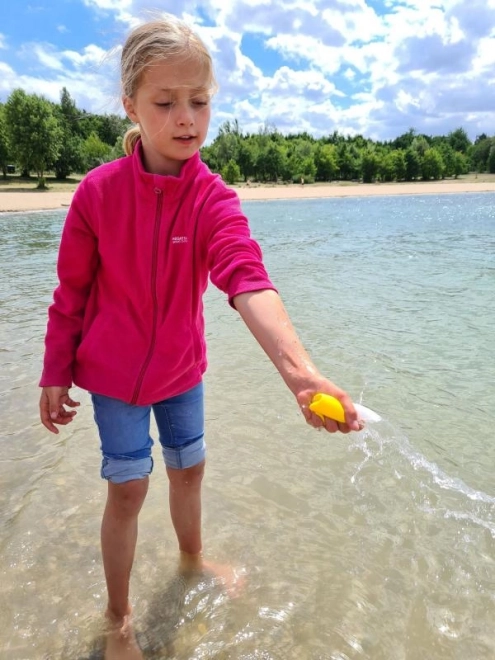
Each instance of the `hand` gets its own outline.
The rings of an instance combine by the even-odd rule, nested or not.
[[[359,431],[364,427],[364,423],[358,419],[357,414],[350,397],[347,393],[328,380],[320,377],[319,381],[315,382],[315,385],[307,387],[296,394],[296,398],[307,423],[316,428],[322,428],[331,433],[339,431],[346,434],[352,431]],[[341,423],[325,417],[324,421],[315,413],[310,410],[309,405],[312,401],[314,394],[321,393],[328,394],[339,400],[344,408],[346,423]]]
[[[78,412],[66,410],[64,406],[68,406],[72,408],[80,405],[80,403],[72,400],[69,395],[69,387],[51,386],[42,388],[39,406],[40,408],[40,415],[41,421],[46,428],[57,435],[59,431],[55,425],[66,425],[71,422],[73,418]]]

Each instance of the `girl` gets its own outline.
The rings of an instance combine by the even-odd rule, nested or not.
[[[356,430],[360,428],[350,396],[319,374],[298,339],[280,299],[263,266],[260,248],[252,238],[236,194],[203,164],[198,152],[206,137],[210,118],[210,99],[216,87],[211,59],[203,43],[185,24],[169,17],[139,26],[128,37],[121,55],[123,104],[128,117],[137,125],[123,138],[127,156],[91,171],[77,188],[65,223],[58,260],[59,283],[49,313],[40,405],[41,421],[51,433],[72,421],[77,404],[68,393],[73,383],[91,393],[102,449],[102,475],[108,482],[108,495],[101,528],[102,553],[108,593],[107,620],[112,624],[107,643],[106,658],[141,658],[129,622],[129,582],[136,544],[138,515],[147,492],[152,463],[149,429],[151,409],[155,416],[170,486],[170,512],[177,536],[183,570],[201,568],[201,485],[205,463],[202,378],[206,365],[202,296],[209,280],[225,292],[294,395],[308,423],[319,428],[324,423],[307,408],[315,392],[328,392],[343,402],[347,424],[326,420],[324,426],[328,432]]]

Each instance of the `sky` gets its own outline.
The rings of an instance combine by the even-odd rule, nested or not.
[[[359,135],[376,140],[391,140],[411,129],[430,135],[444,135],[462,126],[472,140],[481,133],[495,136],[495,0],[188,0],[14,0],[0,16],[0,102],[5,102],[16,87],[58,102],[65,86],[80,109],[99,114],[122,113],[118,64],[121,46],[130,30],[144,20],[162,12],[173,13],[191,25],[207,45],[213,57],[219,89],[212,106],[212,120],[207,143],[216,137],[220,124],[237,119],[242,132],[257,132],[268,124],[284,134],[305,131],[317,138],[336,132],[346,135]]]

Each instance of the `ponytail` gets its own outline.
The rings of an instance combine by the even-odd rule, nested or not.
[[[124,151],[126,155],[131,155],[133,152],[137,143],[141,136],[140,129],[138,125],[136,125],[129,129],[125,134],[123,138],[123,145]]]

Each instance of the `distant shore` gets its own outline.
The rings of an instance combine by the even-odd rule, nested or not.
[[[495,182],[451,180],[436,182],[387,183],[369,184],[336,183],[328,184],[272,184],[256,184],[233,186],[242,201],[256,201],[322,198],[357,197],[401,195],[449,194],[487,192],[495,192]],[[0,213],[59,209],[70,205],[74,191],[26,191],[4,190],[0,189]]]

